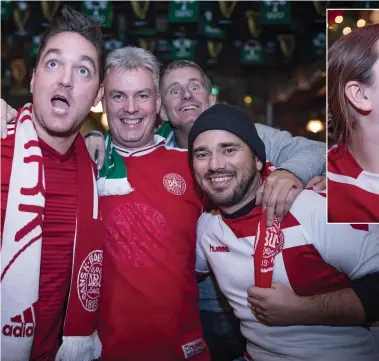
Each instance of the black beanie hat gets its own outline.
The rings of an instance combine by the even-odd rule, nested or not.
[[[190,161],[192,162],[193,156],[193,144],[198,135],[208,130],[225,130],[235,135],[241,139],[247,144],[262,163],[265,164],[266,162],[265,146],[258,134],[255,126],[253,120],[248,113],[241,108],[225,104],[216,104],[205,111],[200,115],[194,123],[188,137],[188,149]]]

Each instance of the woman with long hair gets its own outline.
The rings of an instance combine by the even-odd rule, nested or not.
[[[379,222],[379,23],[356,29],[348,35],[340,38],[330,47],[328,57],[328,110],[330,115],[331,131],[329,140],[328,163],[328,222],[365,223],[372,223]]]

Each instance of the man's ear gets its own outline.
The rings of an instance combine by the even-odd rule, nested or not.
[[[216,104],[216,100],[217,100],[215,95],[211,93],[209,96],[209,103],[210,107]]]
[[[371,103],[369,88],[356,81],[349,81],[345,86],[345,94],[346,96],[354,107],[362,112],[370,112],[372,109],[372,101]]]
[[[166,110],[164,105],[162,103],[159,114],[161,119],[166,122],[169,121]]]
[[[161,97],[159,93],[156,100],[156,103],[157,113],[160,113],[161,107]]]
[[[33,93],[34,84],[35,72],[35,68],[33,68],[32,77],[30,83],[30,92]]]
[[[104,96],[104,84],[101,84],[98,91],[95,99],[93,105],[93,107],[97,106],[100,101],[102,101],[102,100]],[[102,104],[104,106],[103,101]],[[104,107],[102,108],[104,109]]]
[[[258,171],[262,171],[263,167],[263,163],[256,157],[255,159],[256,161],[256,167]]]

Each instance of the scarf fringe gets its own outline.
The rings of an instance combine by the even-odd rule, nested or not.
[[[97,187],[99,196],[125,195],[130,193],[134,190],[131,186],[127,179],[128,178],[108,178],[102,177],[97,180]]]
[[[99,358],[101,354],[102,346],[98,336],[97,331],[95,331],[92,335],[88,336],[64,336],[62,345],[60,347],[56,356],[55,361],[90,361],[95,360]]]

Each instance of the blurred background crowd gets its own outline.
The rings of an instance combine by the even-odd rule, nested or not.
[[[212,81],[213,93],[217,95],[219,101],[244,107],[255,116],[256,121],[289,131],[295,135],[302,135],[315,140],[325,140],[326,59],[325,61],[327,30],[330,44],[359,26],[379,22],[379,12],[368,10],[379,6],[378,2],[362,1],[181,1],[1,1],[1,78],[2,97],[13,106],[17,107],[30,100],[29,83],[39,45],[40,37],[44,30],[61,6],[67,5],[90,16],[101,24],[103,29],[105,52],[127,45],[138,46],[152,51],[163,65],[175,59],[186,59],[196,61],[206,72]],[[92,109],[85,122],[83,132],[93,129],[106,130],[107,126],[106,116],[99,105]],[[365,10],[343,11],[339,8],[354,9],[358,7]],[[333,9],[326,16],[326,9]]]

